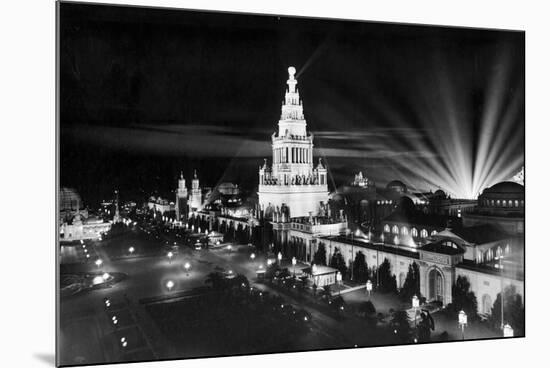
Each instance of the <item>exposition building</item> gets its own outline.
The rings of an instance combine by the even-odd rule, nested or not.
[[[269,166],[266,161],[259,171],[259,209],[262,216],[272,222],[275,241],[286,257],[295,257],[310,264],[321,245],[325,248],[328,262],[335,252],[340,252],[349,268],[359,251],[364,254],[368,267],[376,268],[386,259],[391,263],[391,271],[396,277],[398,288],[402,287],[410,264],[416,263],[420,270],[420,292],[427,302],[436,301],[445,305],[452,302],[452,287],[459,275],[467,278],[478,300],[478,313],[488,315],[497,296],[507,285],[514,285],[519,295],[523,297],[524,289],[523,248],[524,190],[522,185],[511,183],[496,184],[482,193],[477,202],[459,203],[464,211],[447,209],[449,200],[442,197],[446,209],[429,214],[412,210],[400,212],[399,208],[381,221],[377,235],[363,233],[358,229],[351,230],[344,212],[330,213],[328,201],[327,170],[320,164],[313,168],[313,135],[307,133],[302,102],[299,97],[294,67],[289,67],[289,77],[278,132],[272,136],[273,164]],[[401,182],[392,182],[389,189],[401,196],[408,194]]]

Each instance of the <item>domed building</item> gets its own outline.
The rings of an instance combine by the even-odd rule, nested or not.
[[[514,182],[502,182],[492,186],[492,187],[485,189],[478,198],[478,205],[479,209],[487,213],[500,215],[517,214],[524,214],[524,199],[525,195],[524,186]]]
[[[386,189],[399,193],[406,193],[407,191],[407,186],[402,182],[398,180],[394,180],[394,181],[389,182],[386,187]]]
[[[105,222],[101,219],[94,216],[89,216],[88,211],[82,204],[83,203],[79,194],[75,189],[62,187],[59,193],[59,214],[60,218],[59,237],[60,242],[70,242],[78,240],[87,239],[99,238],[101,234],[107,232],[111,227],[111,223]]]
[[[496,184],[486,189],[479,195],[477,207],[474,211],[463,216],[463,222],[465,226],[471,226],[483,224],[491,224],[510,234],[524,234],[525,202],[525,193],[524,186],[514,182],[504,181]]]
[[[59,216],[61,222],[66,221],[71,219],[79,212],[82,217],[87,218],[88,216],[87,210],[84,208],[83,203],[79,194],[75,189],[71,188],[61,187],[59,193]]]

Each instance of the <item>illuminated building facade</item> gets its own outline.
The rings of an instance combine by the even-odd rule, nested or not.
[[[194,176],[192,182],[192,187],[191,192],[189,198],[189,204],[190,210],[196,211],[201,209],[202,207],[202,191],[200,187],[199,181],[196,170],[194,172]]]
[[[512,234],[524,234],[525,206],[525,194],[523,185],[513,182],[502,182],[496,184],[489,188],[485,189],[478,198],[477,205],[474,211],[467,213],[463,215],[463,222],[465,226],[471,226],[483,224],[492,224],[498,227],[503,231]]]
[[[259,170],[259,188],[258,193],[260,210],[267,216],[273,217],[278,215],[292,217],[301,217],[318,214],[322,206],[328,202],[327,170],[320,161],[314,168],[313,151],[313,135],[308,133],[305,119],[295,76],[296,71],[294,67],[288,67],[288,73],[287,88],[282,106],[278,129],[272,136],[272,165],[268,165],[267,159]],[[285,211],[281,210],[286,207]]]
[[[176,201],[175,205],[176,217],[177,221],[184,221],[187,219],[188,209],[188,192],[186,186],[186,182],[182,171],[178,180],[178,187],[176,193]]]

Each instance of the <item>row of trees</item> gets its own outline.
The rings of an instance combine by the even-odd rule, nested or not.
[[[376,280],[380,291],[387,292],[393,292],[397,291],[397,285],[396,276],[391,271],[391,264],[386,257],[378,268],[374,267],[369,268],[365,255],[361,250],[357,252],[350,268],[349,269],[340,250],[336,248],[329,261],[328,266],[339,270],[343,278],[352,279],[356,282],[363,283],[369,280]],[[327,265],[326,261],[327,257],[324,244],[320,244],[316,252],[313,257],[313,263],[319,265]]]

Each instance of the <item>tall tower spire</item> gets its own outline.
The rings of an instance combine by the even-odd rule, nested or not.
[[[297,69],[290,65],[288,72],[287,86],[281,109],[281,115],[278,124],[278,131],[272,135],[272,166],[265,164],[259,168],[259,199],[260,205],[267,208],[274,205],[275,211],[284,207],[291,212],[286,214],[290,217],[307,216],[310,212],[316,215],[319,211],[320,203],[328,202],[328,191],[326,177],[326,170],[323,166],[314,168],[313,153],[313,135],[307,132],[307,124],[303,112],[303,107],[297,86],[298,82],[295,76]]]
[[[194,170],[194,177],[192,181],[192,186],[190,200],[190,206],[192,209],[199,210],[202,208],[202,192],[200,186],[199,181],[196,170]]]
[[[182,170],[180,173],[180,177],[178,181],[178,187],[176,193],[176,219],[181,222],[182,217],[182,213],[185,219],[188,213],[187,204],[187,198],[188,194],[186,186],[186,182]]]
[[[113,223],[117,223],[120,222],[119,202],[119,199],[118,190],[115,190],[115,213],[113,219]]]

